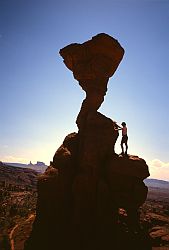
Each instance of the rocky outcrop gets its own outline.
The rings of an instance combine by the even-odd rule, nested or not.
[[[145,161],[136,156],[123,157],[114,154],[110,157],[101,162],[97,182],[93,184],[91,177],[82,169],[80,172],[78,165],[78,156],[79,134],[73,133],[66,137],[63,143],[54,155],[52,165],[48,167],[45,173],[39,177],[38,184],[38,195],[37,214],[32,233],[30,238],[26,245],[25,249],[64,249],[68,248],[81,249],[101,249],[105,247],[113,246],[117,244],[119,248],[122,243],[119,238],[124,236],[125,244],[133,245],[133,242],[130,233],[127,237],[124,232],[124,228],[118,224],[118,208],[125,208],[128,214],[127,228],[130,232],[138,229],[139,221],[137,210],[141,204],[145,201],[147,194],[147,189],[142,180],[149,176],[148,166]],[[93,188],[94,184],[96,188],[94,193]],[[114,236],[115,233],[119,235]]]
[[[38,194],[37,213],[30,239],[25,243],[25,250],[44,249],[53,249],[65,250],[69,249],[80,250],[123,249],[127,247],[130,249],[147,250],[151,248],[145,234],[138,234],[139,230],[139,221],[138,208],[146,201],[147,189],[143,180],[149,176],[148,166],[144,160],[136,156],[119,156],[114,151],[114,146],[118,137],[117,127],[116,123],[97,111],[104,99],[107,89],[107,84],[109,77],[113,75],[119,64],[124,54],[124,50],[120,45],[117,40],[105,34],[99,34],[83,44],[72,44],[62,49],[60,53],[63,58],[66,65],[72,71],[75,78],[86,93],[86,97],[82,104],[80,112],[77,118],[78,133],[69,134],[56,152],[50,165],[42,176],[38,179]],[[123,223],[119,223],[119,216],[118,212],[119,208],[125,208],[127,215],[127,223],[124,228]],[[133,236],[137,233],[137,237]]]

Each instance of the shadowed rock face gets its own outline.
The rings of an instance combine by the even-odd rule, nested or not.
[[[142,181],[149,176],[148,166],[145,161],[136,156],[118,156],[114,151],[114,146],[118,136],[118,131],[115,129],[116,123],[97,111],[103,101],[107,88],[107,84],[109,77],[113,75],[123,57],[124,51],[118,42],[113,38],[105,34],[99,34],[83,44],[72,44],[62,49],[60,53],[63,58],[66,65],[72,71],[75,78],[86,93],[86,98],[83,102],[80,112],[77,118],[78,133],[73,133],[68,135],[54,155],[53,160],[47,170],[38,180],[38,194],[37,213],[30,238],[25,245],[25,250],[42,249],[63,250],[72,249],[76,250],[129,249],[147,250],[151,249],[147,236],[144,232],[140,232],[138,210],[139,206],[143,204],[147,196],[147,188]],[[123,224],[119,224],[118,213],[118,208],[123,208],[127,211],[128,218],[126,229]]]

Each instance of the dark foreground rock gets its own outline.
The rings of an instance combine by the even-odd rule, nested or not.
[[[109,159],[102,163],[99,176],[96,183],[96,188],[93,192],[93,184],[88,175],[82,171],[80,173],[77,165],[78,159],[78,134],[72,133],[66,137],[62,145],[56,152],[54,156],[53,161],[44,174],[39,177],[38,184],[38,194],[37,215],[33,226],[33,230],[29,239],[25,245],[25,250],[44,249],[93,249],[138,249],[145,250],[151,249],[150,242],[147,234],[140,229],[139,224],[139,218],[137,210],[141,204],[145,201],[147,194],[147,188],[143,182],[143,179],[149,176],[148,167],[145,161],[135,156],[120,156],[113,154]],[[120,223],[118,209],[122,207],[127,211],[127,220],[126,224]],[[133,170],[130,175],[131,168]]]

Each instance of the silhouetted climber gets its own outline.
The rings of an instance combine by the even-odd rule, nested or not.
[[[127,156],[128,144],[127,145],[128,138],[127,131],[127,127],[125,122],[123,122],[120,124],[124,127],[120,127],[116,122],[115,130],[122,130],[122,133],[121,146],[122,151],[121,154],[124,154],[124,150],[123,145],[124,143],[126,147],[125,153]]]
[[[123,121],[121,125],[124,127],[121,128],[122,132],[122,137],[121,144],[122,154],[124,154],[124,150],[123,145],[124,143],[126,147],[125,154],[127,154],[128,147],[127,140],[128,142],[127,128],[125,121],[124,123]]]

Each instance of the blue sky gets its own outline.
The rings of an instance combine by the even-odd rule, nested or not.
[[[59,54],[59,50],[70,43],[82,43],[97,34],[103,32],[112,36],[118,40],[125,50],[125,55],[114,76],[109,80],[107,96],[99,111],[120,123],[125,120],[128,126],[129,142],[129,153],[137,155],[145,159],[149,165],[152,178],[156,178],[169,180],[169,120],[168,116],[169,102],[169,14],[169,0],[88,0],[84,1],[76,0],[67,1],[41,0],[0,0],[0,115],[1,119],[0,126],[0,161],[11,162],[35,162],[39,160],[48,164],[56,150],[61,144],[65,136],[69,133],[77,130],[75,121],[83,99],[85,95],[69,70],[65,67]],[[116,146],[116,152],[120,154],[120,136]]]

